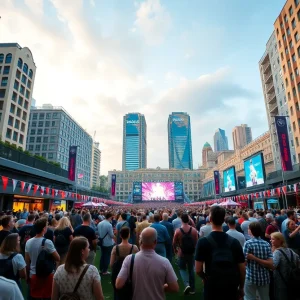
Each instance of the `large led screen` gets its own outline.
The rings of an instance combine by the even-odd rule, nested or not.
[[[145,201],[152,201],[175,200],[174,183],[175,182],[143,182],[142,185],[142,200]]]
[[[228,169],[223,171],[223,178],[224,188],[224,192],[229,192],[236,191],[236,182],[235,171],[235,167],[232,167]]]
[[[244,161],[244,166],[246,182],[246,186],[247,188],[262,184],[264,184],[265,180],[264,175],[264,167],[263,158],[261,153],[259,153],[249,158]]]

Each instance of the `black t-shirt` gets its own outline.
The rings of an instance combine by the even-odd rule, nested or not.
[[[56,239],[55,242],[55,246],[59,253],[67,252],[70,242],[70,237],[72,234],[71,228],[67,227],[62,230],[55,229],[54,231],[54,235]],[[57,239],[58,235],[62,235],[65,239],[65,243],[64,245],[60,244],[61,240],[59,241],[57,241]]]
[[[83,236],[87,238],[89,242],[90,247],[89,245],[90,250],[93,250],[92,241],[96,239],[96,235],[94,230],[90,227],[85,225],[81,225],[74,229],[73,235],[74,237],[79,236]]]
[[[196,248],[195,260],[198,261],[205,262],[205,273],[209,275],[210,273],[210,269],[212,257],[212,247],[208,240],[206,238],[202,238],[198,240],[198,242]],[[243,252],[243,250],[238,240],[234,239],[233,243],[231,244],[231,248],[235,262],[237,265],[245,262],[245,258]],[[213,231],[210,234],[218,245],[220,247],[225,244],[228,236],[226,233]]]
[[[3,241],[8,235],[12,233],[12,232],[4,230],[1,230],[0,233],[0,247]]]

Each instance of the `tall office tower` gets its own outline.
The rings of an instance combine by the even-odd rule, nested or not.
[[[284,6],[274,24],[275,30],[275,35],[277,42],[277,47],[281,58],[278,64],[281,64],[282,75],[285,89],[285,93],[287,98],[287,104],[288,108],[286,112],[289,116],[290,122],[294,137],[296,158],[300,163],[300,102],[299,104],[300,97],[300,84],[299,80],[300,60],[300,25],[299,21],[300,17],[300,0],[287,0]]]
[[[228,140],[226,135],[225,134],[225,130],[218,128],[215,133],[214,136],[214,152],[224,151],[229,150],[228,144]]]
[[[99,148],[99,144],[98,142],[94,142],[92,149],[92,156],[91,171],[91,175],[90,179],[91,179],[90,187],[100,187],[100,175],[101,157],[101,152]]]
[[[233,142],[234,150],[236,150],[240,149],[244,147],[252,141],[252,132],[250,126],[249,128],[247,124],[242,124],[239,126],[235,126],[232,131]]]
[[[208,164],[210,151],[211,152],[213,151],[211,145],[207,142],[206,142],[203,147],[202,152],[202,166],[206,168],[207,167],[209,167]]]
[[[25,150],[28,127],[29,115],[32,98],[32,93],[34,84],[36,67],[31,51],[26,47],[23,48],[16,43],[0,43],[0,76],[1,80],[0,93],[0,133],[2,140],[8,142],[24,149]]]
[[[273,32],[266,45],[266,50],[263,56],[259,62],[259,67],[266,109],[269,128],[272,144],[272,151],[276,170],[281,170],[281,163],[280,152],[274,116],[281,115],[288,116],[288,106],[291,105],[291,101],[287,102],[285,85],[280,63],[280,54],[277,46],[275,33]],[[290,124],[290,118],[287,118],[290,148],[293,163],[296,163],[296,158],[293,137],[293,132]]]
[[[181,112],[172,112],[168,119],[168,133],[169,167],[171,169],[193,169],[192,147],[191,134],[191,130],[190,117],[187,113]]]
[[[147,127],[145,118],[143,114],[137,113],[128,113],[123,118],[123,144],[122,167],[122,171],[129,170],[134,170],[147,168]]]
[[[60,163],[61,167],[66,170],[68,169],[69,151],[69,146],[78,146],[76,166],[76,171],[77,185],[87,188],[90,188],[90,183],[93,141],[91,136],[61,107],[54,107],[50,104],[45,104],[40,108],[38,107],[32,108],[31,107],[27,141],[27,150],[31,152],[32,154],[42,156],[48,160]]]

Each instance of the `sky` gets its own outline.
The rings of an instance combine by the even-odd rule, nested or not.
[[[0,42],[16,42],[32,51],[37,68],[33,94],[38,106],[50,103],[55,106],[63,106],[84,129],[99,142],[102,153],[101,174],[107,175],[107,170],[122,169],[122,116],[130,112],[139,112],[145,115],[147,127],[148,168],[168,168],[167,120],[170,113],[180,111],[190,113],[191,121],[194,169],[201,165],[201,153],[204,143],[209,142],[213,147],[213,135],[217,128],[225,129],[232,149],[232,127],[244,123],[250,125],[254,139],[268,130],[267,120],[259,72],[258,63],[265,50],[265,46],[274,29],[273,24],[284,4],[285,0],[252,1],[230,0],[145,0],[141,1],[123,0],[1,0]]]

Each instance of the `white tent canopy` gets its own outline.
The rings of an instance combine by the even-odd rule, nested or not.
[[[234,201],[230,199],[226,201],[219,204],[221,206],[240,206],[240,204],[236,202],[234,202]]]

